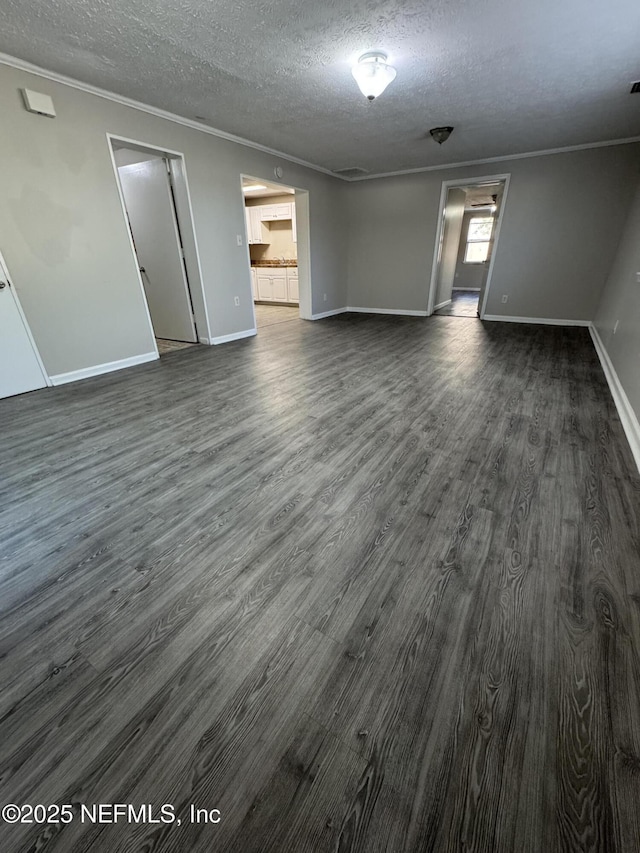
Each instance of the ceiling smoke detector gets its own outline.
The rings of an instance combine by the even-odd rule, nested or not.
[[[444,126],[442,127],[437,127],[430,129],[429,133],[436,142],[440,145],[447,140],[455,128],[451,126]]]

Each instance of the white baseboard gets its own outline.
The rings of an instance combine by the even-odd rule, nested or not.
[[[590,331],[594,345],[600,361],[623,427],[639,472],[640,472],[640,422],[626,394],[611,360],[596,328],[591,324]]]
[[[337,308],[339,309],[334,309],[324,312],[316,314],[311,314],[311,320],[317,320],[347,312],[347,311],[351,309],[345,308]]]
[[[451,304],[452,299],[448,299],[436,305],[435,305],[433,310],[434,312],[450,304]]]
[[[52,385],[57,386],[80,380],[131,367],[158,359],[158,353],[154,351],[108,363],[105,363],[69,372],[50,376]]]
[[[251,328],[253,329],[244,330],[240,332],[232,333],[224,336],[212,337],[209,341],[210,344],[216,345],[234,341],[257,335],[257,328]]]
[[[426,317],[428,312],[423,311],[400,309],[389,309],[354,307],[348,307],[345,309],[347,312],[372,314],[391,315]]]
[[[199,337],[198,340],[200,344],[207,345],[211,345],[211,340],[207,337]]]
[[[479,288],[467,287],[454,287],[456,286],[452,287],[452,291],[460,291],[469,292],[480,293],[481,289]]]
[[[591,327],[591,321],[587,320],[558,319],[514,316],[484,314],[483,320],[531,324],[538,324],[560,326],[568,326]]]

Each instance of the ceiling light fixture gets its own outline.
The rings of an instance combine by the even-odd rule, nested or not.
[[[242,191],[246,193],[247,192],[255,191],[260,190],[267,189],[266,185],[258,184],[253,184],[251,185],[247,185],[243,186]]]
[[[442,127],[437,127],[430,129],[429,133],[436,142],[440,145],[447,140],[455,128],[451,126],[444,126]]]
[[[395,78],[396,74],[395,68],[387,63],[387,54],[380,51],[370,51],[359,57],[357,64],[352,67],[352,73],[363,95],[370,101],[378,97]]]

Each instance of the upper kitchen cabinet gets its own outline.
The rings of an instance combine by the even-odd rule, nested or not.
[[[278,203],[276,204],[272,204],[262,205],[260,208],[262,221],[284,220],[288,220],[292,219],[292,209],[293,205],[290,203]]]
[[[270,242],[268,227],[263,225],[262,214],[262,206],[254,206],[252,207],[245,207],[246,224],[247,232],[247,239],[249,244],[259,244],[268,245]]]

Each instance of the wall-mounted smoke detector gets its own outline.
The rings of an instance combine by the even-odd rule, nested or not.
[[[56,112],[51,97],[47,95],[26,88],[21,90],[26,110],[30,112],[49,117],[56,117]]]

